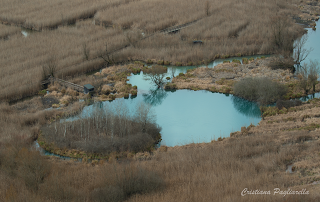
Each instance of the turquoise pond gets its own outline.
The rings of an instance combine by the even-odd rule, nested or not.
[[[111,102],[106,102],[96,103],[93,105],[85,107],[79,117],[88,116],[92,110],[97,107],[101,109],[107,106],[111,107],[119,102],[123,102],[133,112],[135,107],[140,102],[151,104],[156,115],[156,123],[162,127],[162,140],[161,144],[169,146],[183,145],[191,143],[209,142],[220,137],[229,137],[231,132],[239,131],[244,126],[248,126],[251,124],[257,125],[261,120],[259,106],[255,103],[247,101],[232,95],[208,92],[203,90],[199,91],[185,90],[178,90],[174,92],[158,89],[148,81],[144,79],[143,71],[139,74],[130,76],[128,83],[138,86],[138,95],[127,99],[121,98]],[[307,29],[309,38],[305,46],[307,48],[313,47],[313,50],[304,62],[311,60],[317,60],[320,53],[320,31],[314,31],[311,29]],[[184,73],[189,69],[196,68],[195,66],[178,67],[172,67],[168,66],[168,76],[170,76],[171,69],[174,68],[175,74]],[[207,67],[212,68],[218,64],[226,60],[238,59],[241,60],[241,57],[216,60]],[[313,95],[302,99],[307,101]],[[256,58],[262,56],[247,56],[247,58],[253,57]],[[319,97],[318,93],[313,96]]]
[[[140,74],[128,76],[129,83],[138,87],[138,96],[132,96],[128,99],[121,98],[111,102],[107,101],[85,107],[83,111],[79,116],[82,117],[88,116],[97,107],[101,109],[107,106],[112,108],[112,105],[118,104],[118,102],[122,102],[133,112],[137,104],[141,102],[147,103],[153,106],[153,110],[156,116],[156,122],[162,129],[162,145],[172,146],[189,144],[190,143],[209,142],[220,137],[229,137],[231,132],[239,131],[244,126],[254,125],[258,124],[261,119],[260,109],[256,103],[250,102],[232,95],[217,93],[213,93],[205,90],[197,91],[188,90],[166,91],[162,89],[158,89],[147,80],[144,79],[143,71]],[[185,73],[189,69],[197,67],[168,67],[168,73],[172,68],[176,68],[175,75],[177,75],[181,72]],[[212,63],[208,67],[214,67]],[[228,58],[231,60],[235,58]],[[224,61],[222,59],[220,63]]]

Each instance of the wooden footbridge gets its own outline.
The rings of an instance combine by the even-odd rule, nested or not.
[[[81,86],[64,80],[50,76],[47,80],[43,80],[41,83],[42,85],[46,85],[55,83],[55,82],[67,88],[70,88],[79,92],[84,92],[84,86]]]
[[[161,33],[167,34],[176,33],[180,31],[182,29],[186,28],[191,25],[204,18],[199,18],[199,19],[183,24],[175,26],[170,27],[159,31]]]

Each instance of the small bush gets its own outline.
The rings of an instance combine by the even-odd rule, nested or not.
[[[246,78],[234,84],[234,94],[245,99],[252,101],[258,101],[259,103],[263,105],[273,103],[277,100],[279,99],[287,93],[287,88],[282,84],[275,82],[268,78]]]
[[[247,58],[243,58],[242,61],[243,64],[248,64],[249,62]]]
[[[164,65],[164,61],[162,60],[160,60],[156,63],[159,65]]]
[[[114,100],[115,100],[116,96],[117,95],[111,94],[109,95],[109,99]]]
[[[132,90],[131,93],[133,96],[137,95],[137,91],[136,90]]]
[[[129,93],[125,93],[124,96],[124,98],[128,98],[129,97]]]
[[[66,89],[64,87],[61,91],[62,94],[65,94],[66,93]]]
[[[181,62],[177,62],[176,61],[175,66],[182,66],[182,63]]]
[[[231,61],[234,63],[241,64],[240,60],[234,59]]]
[[[140,61],[135,61],[134,64],[142,66],[144,66],[144,63]]]
[[[289,109],[289,108],[302,105],[302,101],[300,100],[278,100],[276,103],[276,107],[280,110],[284,108]]]
[[[187,66],[192,66],[193,64],[193,62],[188,62]]]
[[[137,86],[135,85],[131,87],[134,89],[137,89]]]
[[[164,65],[170,65],[172,63],[170,61],[166,61],[165,60]]]
[[[149,59],[145,62],[148,64],[153,64],[153,61]]]
[[[42,90],[38,92],[38,96],[39,95],[43,96],[47,94],[47,91],[46,90]]]
[[[166,77],[166,80],[170,80],[171,78],[170,77]]]
[[[185,76],[184,73],[179,73],[179,75],[177,76],[181,77]]]
[[[279,111],[280,110],[276,107],[262,107],[261,110],[262,113],[263,111],[263,117],[272,116],[277,115]]]
[[[249,61],[254,61],[254,58],[249,58]]]
[[[177,88],[176,85],[177,84],[172,83],[168,83],[165,85],[165,89],[168,90],[173,90]]]
[[[270,66],[272,70],[280,69],[284,70],[288,70],[287,69],[294,73],[295,72],[294,63],[293,59],[291,58],[285,58],[275,57],[271,59],[268,65],[269,65],[269,68]]]

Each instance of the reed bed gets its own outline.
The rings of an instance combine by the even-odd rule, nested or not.
[[[53,31],[44,31],[40,33],[36,33],[32,34],[26,38],[21,36],[12,36],[10,40],[0,41],[0,62],[1,66],[0,71],[0,84],[2,91],[0,95],[0,99],[9,99],[7,100],[17,99],[34,94],[40,90],[40,81],[44,78],[42,66],[50,65],[55,66],[55,76],[59,77],[63,77],[68,75],[87,72],[104,65],[104,60],[98,57],[101,52],[105,52],[106,44],[108,48],[113,49],[124,46],[127,42],[121,30],[113,29],[107,29],[94,25],[89,21],[78,22],[75,27],[62,27]]]
[[[82,162],[66,161],[41,155],[29,147],[33,140],[40,132],[41,127],[55,118],[63,116],[63,111],[53,110],[43,110],[42,98],[37,97],[31,100],[19,103],[15,105],[0,104],[0,201],[104,201],[213,201],[271,201],[319,201],[320,194],[318,190],[320,158],[319,147],[319,98],[292,108],[284,114],[266,117],[258,126],[243,127],[240,131],[233,133],[231,137],[208,143],[192,144],[170,148],[163,146],[152,153],[131,153],[126,160],[116,160],[117,155],[112,153],[108,161],[99,161],[93,160],[89,163],[85,157]],[[285,191],[289,190],[298,191],[305,189],[309,194],[300,195],[286,194],[273,194],[275,188]],[[261,194],[241,196],[241,192],[246,188],[250,190],[270,191],[270,195]],[[288,165],[292,165],[292,173],[287,171]]]
[[[81,19],[92,17],[99,9],[103,9],[120,5],[130,1],[122,0],[93,0],[89,1],[83,0],[73,0],[69,1],[61,0],[54,1],[34,0],[18,1],[20,0],[0,0],[0,21],[3,23],[17,25],[30,29],[41,30],[44,28],[56,28],[58,25],[74,23],[76,20]]]
[[[8,26],[0,24],[0,39],[5,39],[10,35],[12,35],[18,33],[20,31],[22,31],[18,28],[13,26]]]
[[[22,26],[30,25],[31,27],[54,26],[73,23],[75,19],[90,17],[77,10],[87,11],[91,9],[98,11],[94,19],[77,22],[74,26],[61,26],[54,30],[45,30],[40,33],[36,32],[25,38],[18,35],[11,36],[9,41],[0,40],[0,79],[0,86],[2,90],[0,94],[0,100],[14,100],[37,93],[40,89],[39,83],[44,78],[42,66],[54,65],[56,70],[55,76],[62,77],[84,73],[102,67],[106,62],[100,57],[101,53],[112,52],[125,46],[129,47],[112,54],[113,60],[118,61],[139,60],[146,61],[150,59],[154,61],[164,60],[169,61],[173,64],[191,64],[206,63],[215,59],[233,56],[274,53],[276,49],[271,30],[271,19],[276,15],[288,20],[286,26],[287,38],[291,41],[302,33],[303,29],[289,20],[298,10],[291,5],[292,1],[281,0],[277,1],[251,0],[246,2],[229,0],[222,2],[216,0],[200,1],[181,1],[177,0],[171,1],[132,0],[106,1],[98,0],[88,3],[81,1],[76,4],[73,0],[60,5],[61,1],[48,2],[30,1],[26,9],[18,14],[13,11],[9,14],[21,19]],[[196,22],[174,34],[155,33],[157,31],[171,26],[178,25],[197,20]],[[22,6],[17,2],[1,1],[0,6],[0,19],[11,11],[17,5]],[[8,22],[19,25],[20,21],[12,20],[8,17],[3,17]],[[106,29],[95,24],[113,25]],[[194,44],[193,40],[202,40],[203,44]],[[143,39],[142,38],[155,32],[154,36]],[[78,14],[78,17],[65,17],[68,15],[73,16],[74,12]],[[49,4],[52,11],[44,10]],[[66,23],[62,23],[62,18],[67,19]],[[31,21],[26,18],[28,12]],[[46,15],[39,15],[45,11]],[[54,12],[55,16],[49,17]]]
[[[184,0],[186,1],[176,0],[167,1],[159,0],[144,0],[140,1],[134,1],[128,4],[121,5],[115,9],[109,8],[100,11],[94,16],[101,24],[108,25],[113,25],[122,27],[126,29],[133,28],[137,28],[141,30],[145,33],[151,33],[176,25],[187,23],[207,16],[207,9],[209,14],[224,7],[228,7],[229,1],[225,2],[210,0],[212,1],[204,1]]]
[[[278,15],[287,18],[286,27],[288,33],[288,37],[293,39],[300,35],[303,31],[302,27],[293,23],[290,17],[297,13],[297,8],[292,6],[288,1],[265,1],[261,0],[255,1],[244,1],[230,2],[227,1],[223,4],[216,1],[209,1],[213,8],[220,8],[209,12],[210,16],[204,16],[204,8],[202,5],[202,16],[199,7],[199,14],[200,20],[175,34],[167,35],[159,34],[141,41],[123,52],[126,57],[132,57],[138,60],[154,59],[156,61],[165,59],[174,63],[179,62],[185,64],[189,62],[196,62],[204,60],[212,60],[216,57],[224,58],[223,57],[244,55],[265,54],[275,53],[275,45],[274,45],[271,19]],[[122,19],[128,19],[128,22],[119,22],[119,24],[132,24],[132,27],[137,27],[136,25],[140,23],[138,27],[143,32],[149,29],[147,25],[143,20],[139,20],[141,14],[131,12],[123,18],[116,18],[112,22],[111,13],[105,14],[106,16],[110,16],[110,22],[116,23]],[[174,26],[185,22],[183,15],[179,15],[175,18],[168,14],[160,12],[154,12],[153,17],[150,17],[150,23],[156,17],[160,19],[169,21],[176,20]],[[201,45],[192,43],[195,40],[200,40],[204,43]],[[99,11],[96,16],[99,18],[105,11]],[[186,10],[187,4],[178,9]],[[130,19],[136,19],[135,23],[131,23]],[[125,9],[129,4],[119,7]],[[142,2],[133,3],[130,4],[141,4]],[[152,26],[157,26],[157,23],[153,23]],[[173,7],[175,1],[170,3]],[[158,10],[169,10],[163,8]],[[189,20],[194,20],[195,18]]]

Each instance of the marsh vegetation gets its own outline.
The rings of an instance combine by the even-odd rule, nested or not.
[[[285,34],[287,41],[292,41],[303,33],[303,29],[288,18],[294,15],[298,10],[287,1],[253,1],[247,2],[221,1],[213,0],[207,1],[210,6],[192,1],[106,1],[95,1],[94,3],[69,1],[67,5],[59,2],[30,1],[23,3],[28,6],[22,8],[21,3],[3,1],[1,5],[2,12],[0,17],[2,22],[20,26],[43,27],[54,27],[54,30],[45,30],[32,34],[26,38],[19,35],[12,35],[8,41],[0,40],[1,52],[0,50],[1,78],[0,86],[2,90],[0,96],[1,100],[14,100],[37,93],[41,87],[40,82],[43,78],[42,69],[54,55],[56,66],[56,77],[61,78],[77,75],[100,68],[107,64],[105,58],[112,58],[112,62],[122,62],[130,60],[155,61],[164,61],[175,65],[205,63],[214,59],[240,55],[266,54],[287,50],[292,46],[282,40]],[[198,20],[175,34],[165,34],[156,32],[164,28]],[[281,22],[281,33],[278,43],[274,41],[274,34],[271,30],[276,22]],[[201,47],[192,43],[195,39],[204,41]],[[141,10],[152,13],[153,18],[147,17]],[[99,21],[102,26],[94,25],[93,21]],[[61,26],[74,22],[76,26]],[[152,33],[156,35],[140,40]],[[35,12],[31,12],[35,5],[38,6]],[[94,17],[84,21],[79,20],[88,17]],[[122,17],[118,17],[122,13],[127,13]],[[275,12],[277,17],[273,21]],[[60,15],[54,11],[59,10]],[[152,11],[156,8],[157,12]]]
[[[280,55],[272,64],[271,68],[286,71],[304,58],[303,54],[293,59],[289,57],[296,44],[292,42],[304,33],[303,28],[292,21],[299,13],[298,0],[269,0],[227,1],[209,0],[205,1],[177,0],[103,0],[85,1],[1,0],[0,9],[0,132],[0,201],[170,201],[298,201],[319,201],[319,152],[319,100],[315,99],[303,104],[297,101],[278,101],[275,107],[268,108],[264,113],[265,119],[256,126],[241,127],[241,131],[231,133],[229,138],[220,138],[209,143],[192,144],[179,147],[169,147],[163,146],[156,150],[152,148],[159,139],[160,128],[156,125],[149,106],[143,105],[137,106],[134,114],[130,114],[124,104],[114,108],[98,109],[93,114],[78,120],[58,121],[74,115],[83,108],[83,104],[75,101],[84,96],[80,93],[54,85],[50,86],[51,95],[45,96],[46,91],[39,91],[42,87],[39,83],[49,74],[80,84],[92,83],[100,95],[111,100],[115,100],[114,92],[137,95],[137,87],[126,84],[128,73],[138,73],[145,68],[140,62],[126,66],[110,66],[111,64],[137,60],[160,65],[198,65],[207,64],[214,59],[246,55],[276,53]],[[281,97],[288,99],[302,89],[305,93],[317,91],[318,65],[311,63],[300,69],[300,82],[286,84],[290,91],[283,97],[285,86],[265,78],[249,78],[235,84],[226,79],[214,80],[223,87],[223,92],[229,93],[233,90],[243,97],[263,103],[272,102]],[[56,146],[100,154],[110,154],[108,160],[75,162],[41,155],[31,145],[40,135]],[[272,190],[276,187],[285,190],[300,190],[304,188],[310,191],[310,195],[253,195],[241,197],[241,191],[245,188],[253,190]],[[205,76],[212,85],[214,71],[207,68],[177,76],[173,70],[170,77],[187,81]],[[168,94],[161,89],[142,95],[147,103],[160,104]],[[20,99],[38,93],[42,95],[10,105],[4,102]],[[24,37],[19,33],[21,27],[40,31]],[[59,99],[65,108],[44,111]],[[159,31],[179,25],[188,25],[169,34]],[[240,60],[226,64],[232,66],[232,72],[240,70]],[[89,76],[84,74],[108,65],[108,69]],[[260,62],[249,59],[242,62],[257,67]],[[117,160],[119,153],[126,153],[127,159]],[[230,73],[230,68],[214,72]],[[179,85],[169,84],[168,88],[176,89]],[[202,44],[194,44],[193,40],[202,40]],[[290,164],[292,173],[285,173]],[[317,4],[317,1],[308,1],[308,4]],[[236,100],[241,98],[235,98],[232,104],[237,105]],[[191,86],[195,90],[199,90],[198,86]],[[236,106],[240,111],[242,106]]]
[[[85,117],[74,118],[75,120],[63,120],[52,123],[41,128],[43,139],[38,143],[47,150],[55,152],[59,150],[61,151],[57,154],[64,155],[61,150],[65,148],[72,150],[72,149],[87,153],[94,154],[93,156],[102,156],[106,158],[112,153],[117,153],[121,156],[131,153],[150,151],[154,150],[157,143],[161,141],[161,137],[160,133],[161,129],[156,123],[155,115],[150,105],[139,103],[136,107],[134,112],[131,112],[124,102],[117,100],[113,107],[108,106],[106,102],[100,109],[99,105]],[[52,149],[52,144],[54,145]]]

